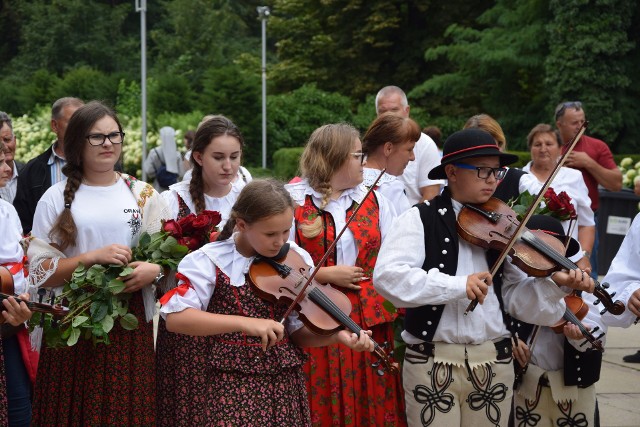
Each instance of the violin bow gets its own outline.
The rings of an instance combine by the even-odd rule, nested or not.
[[[516,242],[520,239],[522,233],[528,221],[534,213],[536,208],[540,203],[544,197],[544,195],[550,186],[553,180],[566,161],[568,156],[573,150],[575,146],[586,130],[589,122],[585,121],[568,145],[567,149],[558,162],[554,170],[543,185],[538,194],[526,212],[523,218],[516,228],[507,244],[503,249],[493,266],[490,272],[492,278],[496,275],[501,265],[504,261]],[[464,314],[465,315],[474,310],[478,303],[477,297],[467,307]]]
[[[296,297],[292,302],[283,315],[280,323],[284,324],[285,320],[304,297],[306,289],[313,280],[319,269],[326,261],[329,255],[333,250],[341,237],[357,214],[364,201],[374,189],[386,171],[384,167],[376,179],[355,208],[352,214],[348,219],[342,229],[327,249],[323,256],[314,268],[312,272],[298,293]]]

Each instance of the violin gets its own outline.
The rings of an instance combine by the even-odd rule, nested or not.
[[[601,352],[605,352],[600,339],[604,334],[604,332],[597,337],[593,337],[593,332],[597,331],[600,328],[596,326],[592,331],[588,331],[581,322],[588,312],[589,308],[584,302],[582,298],[574,292],[564,298],[567,307],[562,320],[550,328],[557,334],[562,334],[564,326],[568,323],[571,323],[577,326],[582,334],[586,339],[585,343],[589,342],[593,347]]]
[[[278,255],[272,258],[258,256],[251,265],[249,271],[250,282],[255,292],[262,298],[275,304],[284,304],[289,305],[297,301],[294,308],[298,311],[300,320],[313,332],[320,335],[331,335],[345,328],[359,335],[362,330],[349,316],[352,309],[351,302],[345,294],[327,284],[320,284],[313,279],[303,291],[304,297],[300,298],[300,293],[308,279],[310,267],[305,263],[301,255],[294,251],[289,249],[289,244],[285,244]],[[382,362],[383,367],[377,370],[378,375],[383,375],[387,371],[396,374],[399,370],[399,365],[385,351],[382,346],[372,340],[374,344],[374,351],[380,360],[371,366],[377,369]]]
[[[62,317],[67,315],[69,311],[68,308],[58,304],[52,305],[23,300],[14,294],[14,284],[13,277],[6,267],[0,266],[0,288],[3,292],[0,292],[0,301],[13,297],[20,302],[24,302],[31,311],[52,314],[56,317]],[[4,304],[0,304],[0,311],[6,311]],[[4,323],[5,321],[4,317],[0,315],[0,324]]]
[[[459,234],[464,240],[487,249],[502,250],[512,236],[514,231],[520,224],[517,219],[517,215],[507,204],[496,198],[492,198],[482,205],[475,205],[465,204],[461,210],[457,222],[457,229]],[[539,230],[532,231],[525,228],[520,239],[514,245],[509,254],[512,258],[512,262],[527,274],[536,277],[544,277],[560,269],[573,270],[580,267],[564,256],[564,246],[558,239]],[[611,294],[607,293],[608,283],[600,284],[596,279],[594,293],[598,298],[593,304],[603,303],[604,308],[601,313],[608,311],[615,315],[621,314],[625,309],[624,304],[620,301],[613,302],[615,292]]]

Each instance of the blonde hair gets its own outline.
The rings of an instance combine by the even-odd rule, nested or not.
[[[348,160],[352,152],[354,141],[360,137],[358,130],[351,125],[344,123],[322,125],[312,133],[305,147],[300,160],[300,169],[302,177],[308,180],[310,186],[323,195],[321,209],[325,207],[329,201],[332,191],[330,181],[332,177]],[[318,216],[313,221],[298,224],[298,228],[305,237],[311,238],[317,236],[323,229],[322,217]]]
[[[359,139],[359,132],[351,125],[343,123],[325,125],[315,130],[310,137],[301,156],[300,167],[302,177],[308,180],[310,187],[324,195],[321,209],[327,204],[332,192],[330,181],[333,176],[347,161],[352,152],[354,140]]]
[[[236,225],[237,219],[241,219],[248,224],[252,224],[263,219],[285,212],[288,208],[295,209],[295,203],[288,192],[285,188],[283,183],[275,179],[268,178],[266,179],[255,179],[248,183],[241,191],[237,199],[232,208],[229,219],[226,223],[217,240],[226,240],[231,236]]]
[[[497,121],[487,114],[477,114],[468,119],[463,128],[463,129],[472,128],[478,128],[490,133],[496,142],[500,150],[502,151],[506,150],[506,139],[503,130]]]

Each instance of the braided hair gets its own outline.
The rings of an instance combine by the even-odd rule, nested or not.
[[[302,177],[307,179],[312,188],[323,195],[320,208],[323,209],[329,202],[333,190],[330,183],[332,177],[348,160],[353,148],[354,141],[360,137],[358,130],[351,125],[344,123],[322,125],[312,133],[301,156],[300,163],[300,169]],[[299,225],[299,229],[307,237],[316,237],[323,228],[321,216],[317,216],[313,223],[304,223]]]
[[[64,151],[66,163],[62,170],[67,177],[66,185],[63,193],[64,201],[64,208],[58,217],[49,234],[49,238],[53,241],[57,241],[60,249],[63,250],[70,246],[75,246],[77,237],[77,228],[71,212],[71,205],[74,201],[75,195],[82,181],[83,175],[83,163],[82,156],[87,145],[86,136],[97,121],[106,116],[111,117],[117,124],[120,132],[122,132],[122,127],[114,111],[105,105],[97,101],[93,101],[77,109],[70,120],[64,138]]]
[[[197,214],[206,209],[205,208],[203,168],[195,159],[194,153],[199,153],[203,154],[207,147],[212,143],[215,138],[226,135],[236,138],[239,141],[241,149],[244,145],[244,139],[238,127],[229,119],[221,115],[211,115],[205,117],[198,127],[193,141],[192,150],[190,161],[193,167],[192,176],[189,186],[189,192]]]

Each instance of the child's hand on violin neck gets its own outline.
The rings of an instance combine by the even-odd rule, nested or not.
[[[19,298],[10,297],[1,301],[4,307],[2,314],[4,320],[13,326],[19,326],[31,317],[32,313],[23,301],[29,301],[29,294],[25,293],[20,295]]]
[[[575,340],[583,340],[584,338],[583,334],[578,326],[568,322],[563,328],[563,333],[567,338]],[[583,324],[586,330],[590,331],[591,327],[585,324]]]
[[[466,290],[467,297],[471,300],[477,299],[480,304],[482,304],[488,292],[489,287],[492,283],[492,278],[490,272],[486,271],[485,272],[475,273],[468,276],[467,275]]]
[[[274,320],[268,319],[249,318],[248,317],[243,319],[242,330],[246,335],[260,337],[263,351],[265,351],[283,339],[285,335],[285,330],[284,325]]]
[[[358,352],[373,352],[374,348],[374,341],[370,337],[373,333],[370,331],[361,330],[359,335],[346,330],[342,330],[337,333],[337,338],[339,342],[354,350]]]
[[[557,271],[550,276],[553,281],[559,286],[565,286],[572,289],[584,291],[592,294],[595,288],[595,284],[589,273],[578,269],[573,270],[569,270]]]

